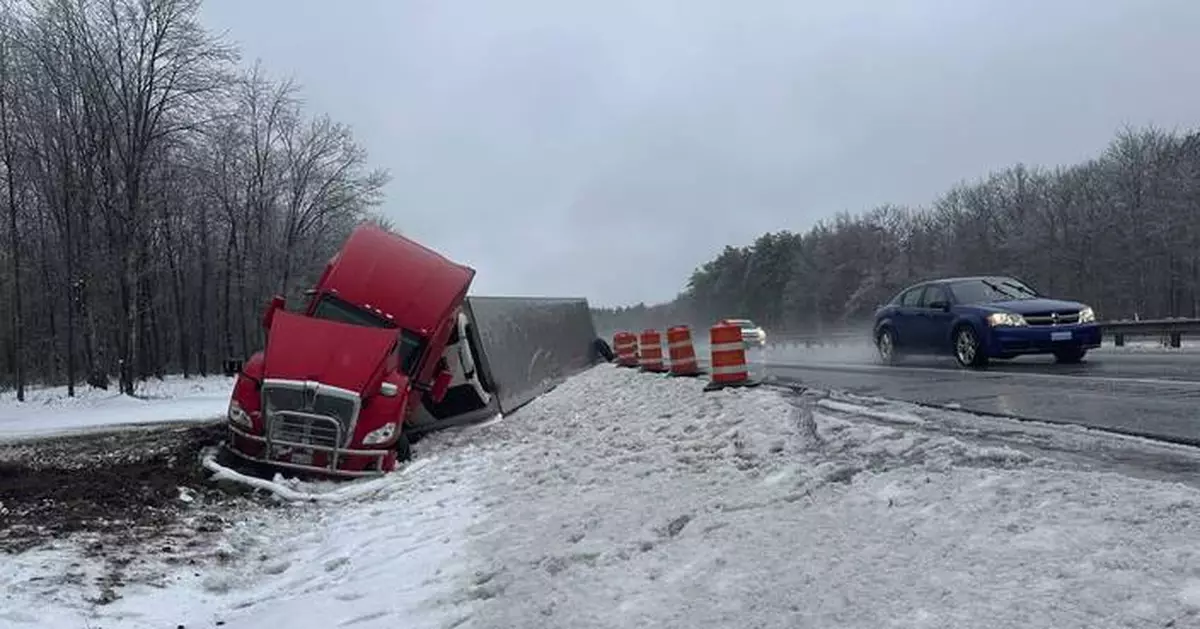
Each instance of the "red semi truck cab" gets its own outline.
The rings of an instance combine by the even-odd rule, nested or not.
[[[227,451],[244,459],[286,469],[343,477],[367,476],[388,472],[409,455],[405,422],[426,397],[437,403],[455,378],[443,355],[450,336],[460,324],[461,309],[475,271],[413,241],[371,225],[358,227],[327,265],[302,313],[287,312],[282,297],[275,297],[263,317],[268,336],[265,349],[249,357],[236,379],[229,406]]]

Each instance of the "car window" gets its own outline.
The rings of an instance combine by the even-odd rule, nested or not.
[[[925,288],[923,285],[909,290],[900,297],[900,306],[913,307],[918,307],[921,301],[921,297]]]
[[[932,285],[927,287],[921,299],[921,306],[927,308],[932,307],[933,304],[940,301],[944,303],[949,302],[948,294],[943,286],[937,285]]]

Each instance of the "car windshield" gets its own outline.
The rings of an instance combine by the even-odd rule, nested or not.
[[[986,303],[1000,301],[1021,300],[1038,298],[1038,293],[1026,285],[1014,279],[1008,278],[988,278],[955,282],[951,284],[951,290],[960,303]]]
[[[757,327],[751,320],[745,319],[728,319],[728,323],[739,326],[742,330],[749,330],[753,329]]]
[[[395,323],[362,308],[356,306],[331,294],[321,295],[311,315],[315,318],[369,327],[389,329],[398,327]],[[401,370],[408,375],[413,375],[418,366],[424,345],[424,339],[416,333],[403,328],[396,349],[398,362]]]

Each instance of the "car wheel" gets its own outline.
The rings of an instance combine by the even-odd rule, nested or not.
[[[876,344],[880,359],[885,364],[895,364],[897,361],[897,352],[894,333],[890,328],[886,327],[881,329],[876,338]]]
[[[986,365],[988,359],[976,333],[970,325],[963,325],[956,329],[954,336],[954,355],[959,364],[964,367],[978,368]]]
[[[1054,354],[1057,362],[1065,364],[1076,364],[1082,361],[1088,350],[1081,348],[1072,348],[1070,349],[1055,350]]]

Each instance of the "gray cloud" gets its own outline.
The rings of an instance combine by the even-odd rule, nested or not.
[[[695,267],[730,243],[743,245],[765,230],[803,229],[839,210],[859,211],[884,202],[926,203],[955,182],[1015,163],[1058,164],[1085,159],[1100,151],[1121,124],[1191,127],[1200,108],[1200,2],[1181,0],[802,1],[766,0],[739,5],[715,0],[564,2],[553,0],[361,0],[339,4],[315,0],[207,0],[205,19],[243,44],[244,53],[278,74],[292,74],[304,84],[311,107],[351,124],[376,163],[394,172],[386,209],[409,234],[479,270],[475,289],[480,293],[585,295],[598,305],[670,299]]]

